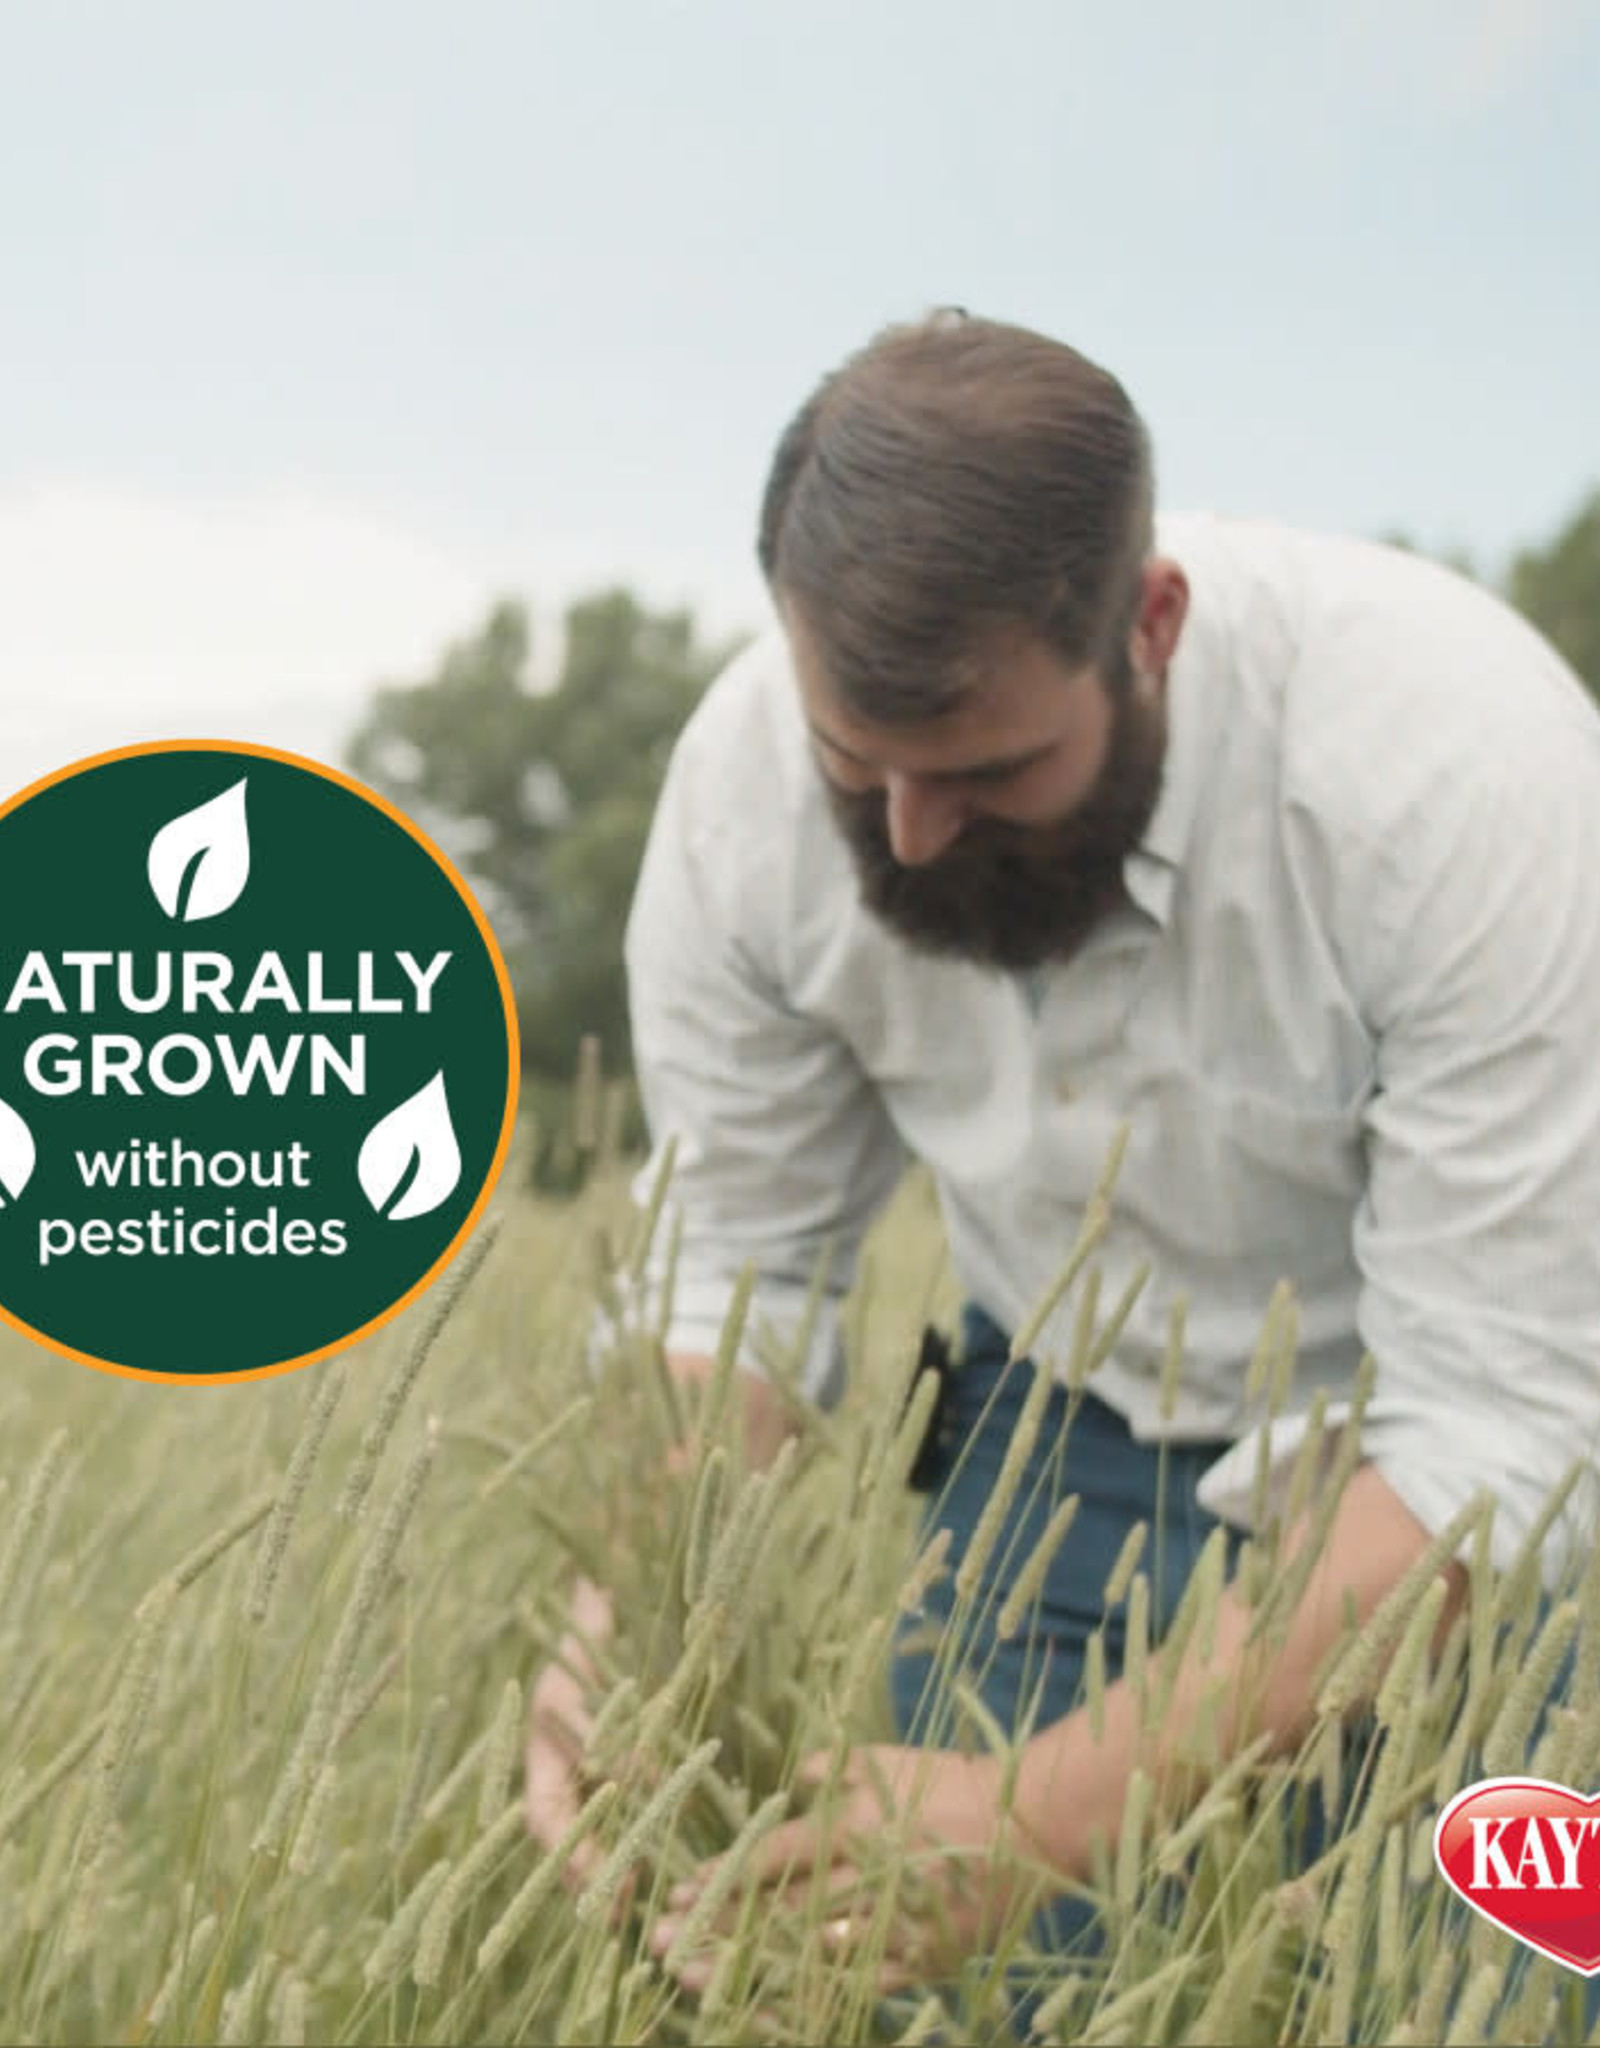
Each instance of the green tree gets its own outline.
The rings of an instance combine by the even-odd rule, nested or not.
[[[1596,696],[1600,698],[1600,489],[1596,489],[1546,547],[1525,550],[1515,557],[1507,578],[1506,595],[1554,643]]]
[[[553,1080],[570,1077],[581,1038],[595,1033],[609,1071],[627,1070],[630,1054],[621,943],[637,870],[672,743],[707,684],[738,646],[703,644],[688,611],[651,612],[626,590],[616,589],[582,600],[566,612],[559,678],[547,692],[529,688],[530,628],[520,605],[498,604],[477,634],[449,648],[433,677],[379,690],[347,751],[349,766],[440,840],[478,891],[507,957],[517,995],[524,1069]]]

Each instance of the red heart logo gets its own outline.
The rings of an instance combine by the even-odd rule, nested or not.
[[[1434,1855],[1441,1873],[1468,1905],[1524,1943],[1587,1977],[1600,1973],[1600,1795],[1585,1797],[1562,1785],[1529,1777],[1482,1780],[1457,1795],[1440,1815],[1434,1834]]]

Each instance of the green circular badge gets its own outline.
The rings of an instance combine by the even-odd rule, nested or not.
[[[294,1369],[365,1336],[428,1286],[472,1231],[506,1157],[520,1063],[509,979],[489,926],[454,867],[398,810],[334,769],[270,749],[224,742],[178,742],[116,751],[69,767],[0,807],[0,1316],[53,1348],[100,1369],[149,1378],[230,1380]]]

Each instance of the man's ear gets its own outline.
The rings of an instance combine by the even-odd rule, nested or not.
[[[1181,566],[1169,557],[1156,556],[1147,561],[1141,572],[1142,586],[1140,604],[1130,649],[1136,669],[1157,675],[1166,669],[1176,649],[1187,614],[1190,594],[1187,577]]]

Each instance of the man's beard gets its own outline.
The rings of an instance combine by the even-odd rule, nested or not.
[[[1126,899],[1122,863],[1141,841],[1155,810],[1162,786],[1167,734],[1166,695],[1139,693],[1129,670],[1115,704],[1107,759],[1091,791],[1066,818],[1051,826],[1025,826],[979,817],[965,827],[948,850],[925,865],[902,866],[889,849],[884,792],[848,793],[823,777],[830,805],[852,856],[866,907],[918,950],[1015,972],[1070,959],[1104,917]]]

